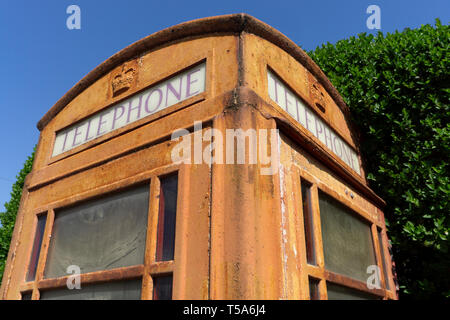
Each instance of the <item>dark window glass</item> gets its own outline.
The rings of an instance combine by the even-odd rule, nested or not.
[[[32,292],[27,292],[29,293],[23,293],[22,295],[22,299],[20,300],[32,300]]]
[[[172,287],[173,279],[172,275],[168,276],[162,276],[153,278],[153,300],[172,300]]]
[[[378,237],[380,250],[382,263],[383,267],[384,276],[385,280],[385,285],[388,290],[389,290],[389,281],[388,277],[387,266],[385,261],[385,257],[384,253],[385,253],[383,245],[381,229],[377,229],[378,231]]]
[[[175,231],[176,221],[178,179],[177,175],[171,175],[161,179],[161,185],[159,203],[158,228],[157,236],[156,261],[166,261],[174,259]]]
[[[46,278],[53,278],[67,275],[67,268],[72,265],[80,267],[82,273],[97,271],[142,264],[144,263],[144,256],[147,225],[149,190],[147,185],[138,187],[76,205],[76,206],[56,211],[52,238],[49,248],[47,263],[45,274]]]
[[[327,283],[327,288],[328,300],[376,300],[381,298],[354,289],[339,285],[331,283]]]
[[[302,199],[303,217],[304,221],[305,237],[306,246],[307,262],[312,265],[316,265],[316,261],[314,240],[313,217],[312,207],[311,192],[311,184],[304,181],[301,182]]]
[[[35,279],[38,261],[41,249],[42,242],[45,229],[47,215],[42,215],[37,217],[38,218],[35,236],[30,260],[29,265],[27,276],[27,281],[34,281]]]
[[[141,279],[132,280],[118,281],[96,284],[83,285],[81,282],[81,289],[69,289],[66,287],[59,289],[45,291],[41,291],[41,300],[139,300],[141,297]]]
[[[369,224],[365,222],[358,217],[354,213],[326,194],[319,192],[319,201],[321,221],[325,265],[325,267],[330,271],[348,276],[361,281],[366,282],[368,277],[367,268],[372,265],[376,265],[372,236]]]
[[[319,289],[319,280],[313,278],[309,278],[309,286],[310,296],[310,300],[320,300]]]

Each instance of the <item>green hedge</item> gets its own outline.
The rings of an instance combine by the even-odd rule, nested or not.
[[[19,173],[16,177],[16,181],[12,187],[11,198],[9,202],[5,203],[5,207],[6,211],[0,213],[0,220],[1,224],[0,231],[0,284],[2,279],[3,275],[10,244],[15,222],[17,213],[20,203],[22,191],[27,174],[31,171],[34,158],[34,150],[33,153],[29,156],[25,162],[23,167]]]
[[[387,202],[386,215],[389,235],[392,242],[400,289],[400,298],[450,298],[449,217],[450,180],[449,169],[450,154],[449,137],[450,130],[449,89],[450,81],[449,46],[450,28],[436,20],[435,26],[424,25],[417,29],[383,35],[380,31],[377,35],[363,33],[332,45],[328,43],[309,53],[340,93],[350,108],[352,117],[361,132],[361,146],[371,188]]]

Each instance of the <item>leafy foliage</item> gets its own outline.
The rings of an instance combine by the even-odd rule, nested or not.
[[[423,25],[417,29],[383,35],[380,31],[377,35],[363,33],[349,39],[339,41],[334,45],[328,43],[309,53],[340,93],[350,108],[353,120],[361,131],[361,148],[371,188],[387,202],[385,212],[396,264],[401,298],[450,298],[449,216],[450,180],[449,170],[450,148],[450,120],[449,97],[450,72],[449,55],[450,28],[437,20],[435,26]]]
[[[9,202],[5,203],[5,207],[6,211],[0,213],[0,220],[1,224],[0,231],[0,284],[2,279],[13,231],[17,213],[19,208],[22,192],[26,176],[31,171],[34,158],[34,150],[33,153],[29,156],[25,162],[23,167],[19,173],[16,177],[16,181],[12,187],[11,198]]]

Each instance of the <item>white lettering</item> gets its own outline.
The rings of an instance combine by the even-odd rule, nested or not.
[[[332,152],[359,174],[361,174],[360,166],[356,152],[339,136],[324,122],[320,118],[314,111],[310,108],[295,94],[274,74],[268,70],[268,87],[269,97],[294,118],[299,123],[315,136],[320,141]]]
[[[79,123],[75,124],[64,130],[57,132],[53,152],[53,157],[69,150],[126,125],[137,121],[143,118],[187,99],[194,95],[205,91],[206,71],[206,64],[203,63],[163,82],[125,100],[119,104],[108,107],[100,113],[94,115]]]

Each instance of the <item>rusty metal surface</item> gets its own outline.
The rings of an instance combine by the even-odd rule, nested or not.
[[[297,183],[293,177],[302,174],[342,202],[385,231],[382,209],[385,203],[369,189],[363,172],[361,176],[352,171],[343,161],[328,151],[321,143],[269,98],[267,90],[267,66],[273,69],[358,153],[359,143],[347,117],[348,110],[338,93],[310,58],[298,47],[279,32],[249,15],[239,14],[197,20],[166,29],[141,40],[117,53],[87,75],[50,109],[37,125],[41,132],[33,169],[26,181],[0,293],[2,299],[20,299],[22,292],[34,289],[33,298],[38,298],[38,288],[64,284],[63,280],[42,279],[44,260],[39,265],[40,278],[35,283],[26,283],[25,279],[34,233],[36,214],[53,211],[65,206],[139,183],[148,183],[151,192],[148,243],[144,267],[106,273],[101,272],[83,276],[89,281],[104,281],[127,276],[143,276],[147,283],[152,272],[174,272],[173,294],[175,299],[308,299],[308,271],[320,278],[342,279],[321,269],[307,267],[305,258],[303,226]],[[203,60],[206,60],[206,88],[205,92],[55,157],[51,157],[55,132],[110,106]],[[260,175],[262,164],[190,164],[174,165],[170,155],[177,142],[171,140],[171,133],[180,127],[192,131],[195,120],[203,124],[202,134],[212,127],[225,135],[226,129],[280,129],[282,133],[276,144],[278,171],[272,175]],[[157,210],[157,177],[179,170],[179,205],[177,220],[175,259],[173,263],[156,264],[153,258],[155,241],[153,231],[156,221],[151,214]],[[152,284],[144,283],[142,297],[151,298]],[[361,284],[349,281],[351,286],[361,288]],[[389,291],[385,297],[396,298]],[[325,280],[319,285],[323,293]]]

